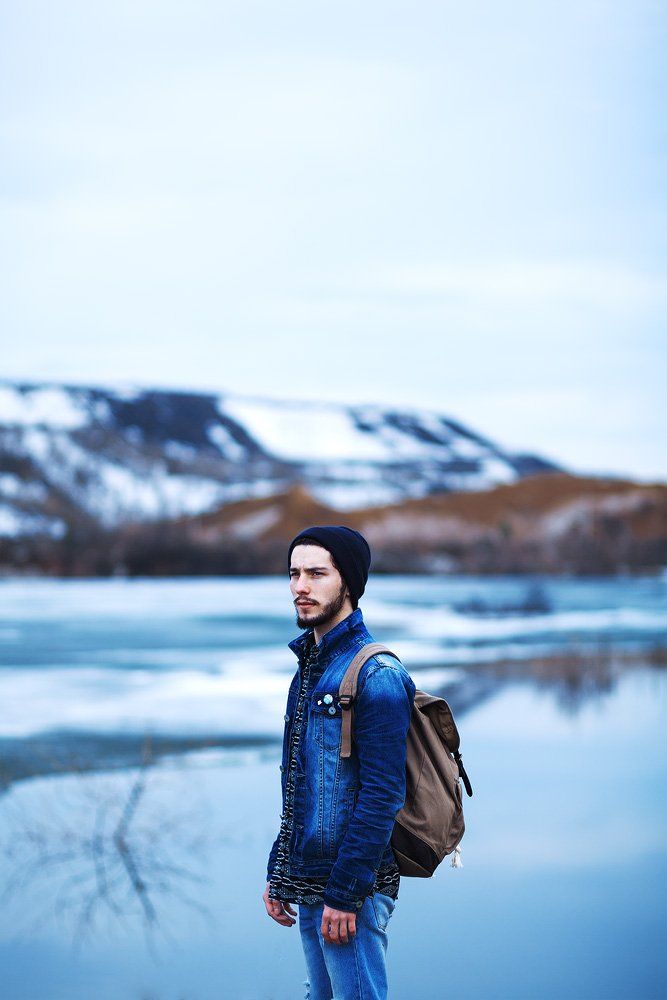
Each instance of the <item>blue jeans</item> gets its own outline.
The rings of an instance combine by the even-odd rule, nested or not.
[[[299,925],[308,978],[305,1000],[387,1000],[386,952],[388,943],[386,930],[396,902],[393,898],[378,892],[366,897],[356,916],[356,934],[345,944],[333,944],[322,940],[321,925],[324,903],[299,904]]]

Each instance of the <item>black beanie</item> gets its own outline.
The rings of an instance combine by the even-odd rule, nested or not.
[[[366,540],[360,532],[342,525],[336,526],[314,526],[303,530],[291,542],[288,553],[288,572],[291,565],[291,555],[294,547],[307,537],[312,538],[331,553],[349,590],[353,608],[357,607],[358,601],[364,592],[369,572],[371,560],[370,548]]]

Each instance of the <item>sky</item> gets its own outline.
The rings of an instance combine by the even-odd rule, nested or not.
[[[243,0],[5,0],[0,7],[0,374],[14,380],[195,389],[283,398],[431,408],[514,450],[534,452],[580,473],[627,475],[642,481],[667,480],[665,423],[667,270],[665,65],[667,6],[662,2],[600,0],[439,2]]]

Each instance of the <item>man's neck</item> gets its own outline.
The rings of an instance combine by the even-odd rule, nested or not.
[[[319,644],[323,636],[351,614],[354,610],[346,600],[346,603],[337,615],[325,622],[319,625],[314,627],[313,631],[315,644]]]

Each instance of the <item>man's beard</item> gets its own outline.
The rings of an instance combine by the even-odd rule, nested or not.
[[[312,615],[307,618],[301,618],[299,613],[300,609],[296,608],[297,615],[296,624],[298,628],[304,629],[324,624],[332,618],[336,616],[341,609],[346,599],[346,584],[343,582],[336,597],[330,602],[322,606],[319,612]]]

